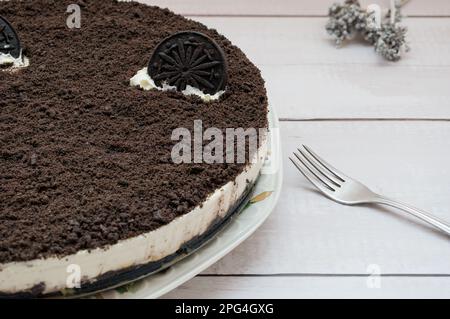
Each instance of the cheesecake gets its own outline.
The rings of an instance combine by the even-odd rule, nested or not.
[[[39,297],[93,292],[143,277],[164,268],[201,245],[215,234],[245,201],[260,173],[267,150],[267,136],[263,132],[268,126],[268,101],[264,81],[258,69],[242,51],[217,31],[165,9],[134,2],[79,0],[62,1],[46,0],[20,1],[13,0],[1,3],[0,14],[14,29],[20,41],[20,56],[0,69],[0,297]],[[231,128],[257,132],[257,147],[250,147],[251,137],[245,139],[245,156],[240,158],[232,152],[238,148],[239,138],[223,152],[223,162],[214,151],[215,161],[206,161],[180,146],[183,141],[175,132],[192,132],[185,144],[198,145],[203,155],[212,139],[206,132],[224,132],[223,139],[229,141],[226,134]],[[181,149],[186,151],[180,161],[173,158]],[[2,50],[0,54],[7,62],[8,51]],[[78,18],[79,25],[68,22]],[[202,132],[197,134],[199,122]],[[220,53],[220,59],[213,56]]]

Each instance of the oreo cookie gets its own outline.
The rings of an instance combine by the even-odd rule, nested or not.
[[[19,38],[16,32],[12,26],[4,17],[0,16],[0,53],[6,54],[10,54],[13,58],[19,58],[21,54],[21,46]]]
[[[189,31],[177,33],[163,40],[155,49],[148,66],[148,73],[157,86],[161,87],[165,84],[176,87],[178,91],[184,91],[188,85],[197,88],[203,92],[212,95],[220,91],[225,90],[228,78],[227,71],[227,64],[224,52],[213,39],[201,33]]]

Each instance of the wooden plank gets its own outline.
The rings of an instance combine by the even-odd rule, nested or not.
[[[139,0],[142,2],[162,7],[166,7],[177,13],[190,16],[207,15],[260,15],[283,16],[304,16],[317,15],[322,16],[326,15],[331,4],[335,2],[343,2],[343,0],[316,0],[312,1],[284,0],[275,1],[271,0],[231,0],[227,1],[219,0],[192,0],[188,1],[182,0]],[[404,8],[404,15],[425,16],[437,16],[450,15],[450,6],[447,0],[434,0],[430,1],[422,0],[411,0]],[[361,3],[364,7],[371,3],[377,3],[384,6],[389,6],[389,0],[362,0]]]
[[[449,274],[450,258],[448,237],[437,232],[394,209],[375,207],[351,207],[339,205],[318,194],[306,180],[296,171],[287,158],[302,143],[308,144],[324,157],[348,174],[368,184],[373,190],[424,209],[445,220],[450,221],[450,168],[448,164],[450,127],[447,122],[419,122],[415,121],[381,122],[376,121],[344,122],[286,122],[281,125],[282,129],[285,171],[283,190],[278,206],[269,219],[255,235],[205,273],[212,274],[367,274],[372,265],[378,265],[382,274]]]
[[[192,298],[205,299],[246,299],[253,298],[257,299],[292,298],[382,298],[420,298],[441,299],[450,298],[450,278],[409,278],[395,277],[381,278],[381,288],[373,288],[373,278],[361,277],[305,277],[301,278],[291,277],[212,277],[197,277],[165,296],[166,299],[188,299]]]
[[[405,118],[450,119],[450,91],[447,86],[450,81],[450,43],[446,38],[450,32],[450,19],[407,19],[406,23],[410,30],[410,39],[413,49],[404,59],[397,63],[386,62],[374,53],[373,47],[355,42],[337,50],[324,30],[326,19],[322,18],[212,18],[198,18],[205,24],[218,30],[238,45],[261,70],[266,81],[270,100],[281,118],[298,119],[339,118]]]
[[[406,18],[403,24],[409,28],[408,39],[412,48],[411,52],[405,55],[404,59],[396,63],[388,62],[374,54],[373,47],[365,42],[357,39],[348,42],[340,48],[336,49],[334,42],[324,29],[328,18],[263,18],[245,17],[241,18],[219,17],[199,17],[194,20],[199,21],[223,34],[244,51],[252,61],[259,66],[302,65],[314,66],[323,65],[337,65],[344,66],[367,65],[377,66],[381,69],[396,70],[408,67],[435,67],[450,66],[450,45],[448,39],[450,32],[450,18]]]
[[[449,68],[433,67],[429,68],[423,67],[406,68],[397,73],[394,69],[382,69],[378,67],[357,65],[353,66],[324,65],[322,66],[302,66],[262,67],[263,74],[266,80],[270,102],[277,111],[281,119],[425,119],[450,119],[450,92],[448,88],[450,81],[450,72]]]

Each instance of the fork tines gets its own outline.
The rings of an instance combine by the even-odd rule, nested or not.
[[[303,149],[299,147],[298,153],[294,152],[295,158],[290,157],[290,159],[300,172],[313,184],[320,190],[324,192],[335,192],[337,189],[342,187],[342,185],[345,181],[345,175],[340,172],[321,158],[311,149],[303,144]]]

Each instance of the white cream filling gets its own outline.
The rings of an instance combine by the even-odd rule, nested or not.
[[[168,85],[167,83],[163,83],[163,88],[158,87],[148,73],[148,68],[146,67],[137,72],[130,80],[130,85],[134,87],[139,87],[144,90],[151,90],[156,89],[162,91],[176,90],[176,87]],[[203,92],[197,88],[188,85],[182,93],[186,95],[194,95],[199,97],[206,102],[217,100],[222,96],[225,91],[220,91],[213,95],[207,94]]]
[[[26,262],[16,262],[0,265],[0,293],[13,294],[29,290],[40,284],[45,284],[44,294],[61,291],[67,288],[67,283],[72,273],[68,272],[73,264],[80,267],[82,280],[92,282],[98,277],[109,272],[122,270],[130,267],[142,265],[160,260],[177,252],[183,244],[206,232],[211,225],[219,218],[223,218],[245,192],[249,182],[255,182],[263,165],[267,152],[267,140],[261,146],[256,156],[259,160],[253,162],[234,180],[212,193],[204,203],[194,209],[189,213],[176,219],[167,225],[156,230],[131,239],[121,241],[104,249],[97,249],[89,251],[81,251],[76,254],[61,258],[54,257]]]
[[[0,53],[0,66],[3,65],[9,65],[11,66],[5,70],[24,68],[29,66],[29,59],[21,54],[18,58],[14,58],[11,54],[8,54]]]

